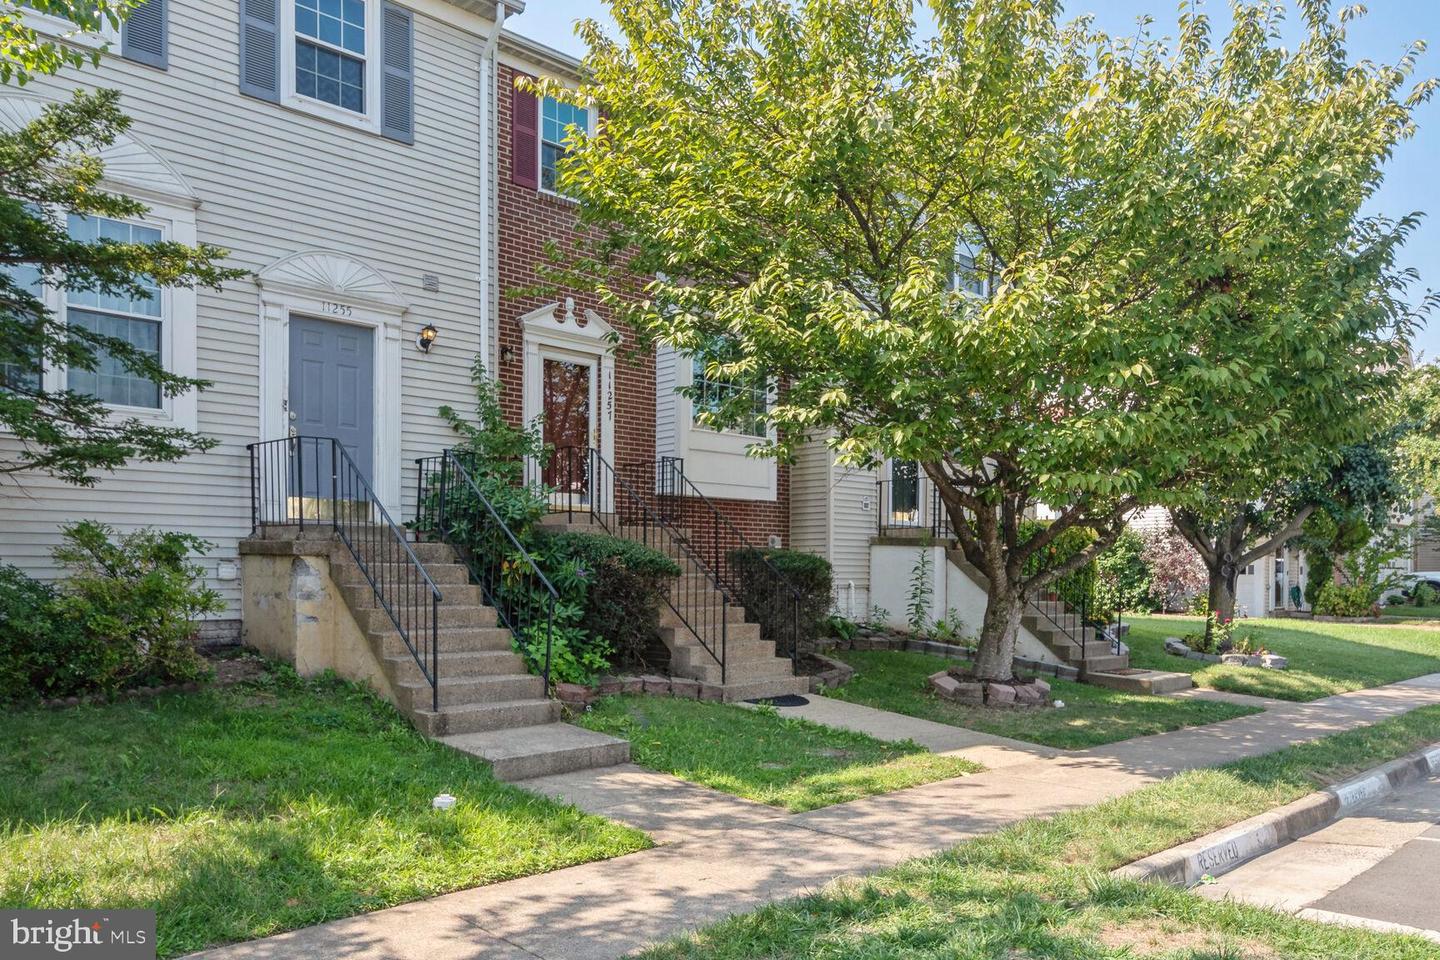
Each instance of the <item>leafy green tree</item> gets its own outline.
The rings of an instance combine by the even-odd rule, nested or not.
[[[9,2],[0,7],[0,82],[9,83],[13,80],[23,84],[38,74],[52,74],[67,66],[99,65],[104,47],[81,47],[37,31],[27,18],[32,12],[50,15],[74,23],[74,34],[95,33],[106,27],[118,29],[123,19],[141,0],[29,0],[22,6]]]
[[[114,415],[97,397],[48,382],[44,370],[96,371],[108,359],[130,374],[152,380],[165,398],[205,387],[207,382],[169,373],[158,359],[127,342],[77,326],[68,328],[42,302],[43,285],[130,298],[155,297],[157,288],[201,285],[214,287],[245,274],[218,265],[225,252],[208,244],[194,247],[171,242],[137,243],[76,239],[68,227],[78,217],[133,219],[146,214],[145,204],[105,189],[99,154],[129,127],[130,121],[120,110],[118,92],[77,92],[68,100],[48,106],[41,117],[16,131],[0,133],[0,430],[18,441],[0,448],[0,477],[42,472],[78,485],[93,485],[98,471],[113,470],[131,460],[170,461],[213,445],[213,441],[192,431]],[[24,79],[85,61],[73,48],[40,39],[24,22],[25,11],[9,8],[0,13],[0,77]],[[75,20],[79,29],[117,22],[132,4],[39,2],[29,7]]]
[[[556,266],[557,278],[591,284],[623,320],[706,362],[712,379],[770,378],[784,389],[765,415],[780,438],[755,452],[783,457],[808,438],[824,436],[845,463],[869,467],[890,456],[918,461],[937,487],[965,555],[990,581],[976,668],[982,678],[1008,679],[1025,598],[1109,548],[1138,504],[1189,504],[1196,478],[1265,457],[1276,437],[1300,430],[1329,445],[1351,397],[1373,397],[1405,348],[1410,318],[1396,297],[1395,250],[1414,223],[1365,219],[1359,211],[1432,84],[1408,89],[1418,45],[1393,66],[1348,61],[1344,26],[1321,0],[1301,4],[1302,43],[1288,51],[1275,40],[1283,7],[1251,0],[1234,5],[1235,28],[1217,44],[1204,13],[1184,12],[1177,40],[1107,37],[1086,18],[1062,24],[1059,0],[929,0],[934,39],[920,39],[909,0],[611,0],[618,38],[591,21],[580,28],[589,49],[581,89],[548,93],[603,105],[604,122],[590,135],[574,130],[560,180],[600,238],[588,255]],[[1054,564],[1029,565],[1069,529],[1092,531],[1091,547]],[[1021,520],[1040,502],[1058,512],[1055,521],[1022,538]],[[625,296],[629,273],[655,277],[639,302]],[[740,393],[715,418],[754,416]]]
[[[1396,446],[1396,469],[1403,482],[1419,497],[1427,501],[1432,509],[1424,521],[1427,535],[1440,537],[1440,365],[1433,362],[1413,368],[1407,375],[1397,403],[1397,416],[1403,432]]]
[[[1385,529],[1392,511],[1406,502],[1408,491],[1393,468],[1395,435],[1361,407],[1352,410],[1351,434],[1379,433],[1373,440],[1339,448],[1334,455],[1311,434],[1299,432],[1277,439],[1268,456],[1244,466],[1236,465],[1198,488],[1205,494],[1193,504],[1172,510],[1173,525],[1197,551],[1209,575],[1209,608],[1222,623],[1234,618],[1238,572],[1291,541],[1300,541],[1308,550],[1307,598],[1312,604],[1323,582],[1333,574],[1335,559],[1366,543],[1371,532]],[[1265,471],[1282,469],[1286,455],[1296,462],[1309,455],[1321,464],[1312,472],[1297,477],[1280,474],[1264,488]],[[1334,466],[1326,466],[1326,456],[1336,456]]]

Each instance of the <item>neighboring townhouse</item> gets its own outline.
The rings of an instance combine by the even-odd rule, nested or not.
[[[727,430],[712,430],[696,423],[696,403],[722,391],[742,391],[754,397],[758,416],[769,398],[765,387],[706,382],[702,366],[666,347],[636,352],[636,332],[610,322],[594,295],[577,289],[550,296],[521,295],[544,281],[547,243],[569,251],[582,244],[576,203],[556,191],[556,168],[569,124],[593,130],[597,113],[528,92],[515,83],[523,78],[547,75],[571,86],[578,80],[579,61],[508,32],[500,42],[498,122],[498,321],[490,368],[499,372],[507,413],[517,422],[543,418],[545,439],[558,448],[592,447],[628,478],[654,474],[658,485],[674,485],[665,472],[683,472],[687,494],[705,497],[746,540],[761,547],[785,545],[789,538],[788,467],[745,455],[749,446],[764,435],[764,423]],[[546,479],[559,486],[564,457],[559,457]],[[676,391],[697,386],[699,401]],[[690,510],[690,520],[706,520]]]
[[[339,436],[397,519],[415,495],[414,459],[442,448],[452,435],[435,410],[442,404],[470,408],[469,365],[484,343],[494,282],[486,237],[493,221],[491,165],[497,8],[487,0],[225,0],[150,0],[138,8],[99,65],[0,89],[0,121],[12,129],[75,88],[117,88],[134,126],[106,155],[109,185],[152,206],[143,222],[78,224],[77,230],[215,244],[230,250],[229,263],[254,271],[252,280],[228,283],[223,291],[165,291],[157,302],[100,304],[48,290],[49,302],[71,322],[95,323],[156,351],[169,368],[214,381],[208,390],[165,401],[149,384],[105,371],[78,384],[97,392],[121,414],[192,427],[220,441],[216,448],[172,464],[133,464],[83,490],[33,476],[0,497],[0,558],[40,575],[53,573],[50,557],[61,524],[88,516],[126,529],[147,524],[196,533],[216,544],[204,564],[233,611],[218,629],[235,634],[241,590],[237,542],[251,531],[250,465],[246,444],[299,432]],[[427,352],[416,345],[426,326],[438,333]],[[44,376],[59,385],[67,371],[51,369]]]
[[[563,451],[541,478],[590,511],[589,521],[625,535],[642,513],[694,542],[664,545],[705,567],[713,582],[687,578],[667,617],[678,667],[702,682],[727,683],[726,697],[804,688],[736,606],[738,580],[727,559],[737,548],[785,544],[789,525],[787,468],[745,456],[753,432],[703,429],[677,386],[697,385],[702,398],[743,386],[707,382],[687,359],[636,348],[635,332],[611,323],[595,296],[577,290],[534,296],[550,244],[575,250],[582,242],[575,203],[557,192],[555,173],[569,125],[592,126],[594,112],[537,96],[515,82],[525,75],[577,82],[579,62],[503,29],[523,5],[439,0],[149,0],[131,17],[99,66],[1,92],[0,121],[15,127],[76,87],[117,87],[135,126],[106,156],[109,186],[147,201],[153,212],[131,224],[75,220],[90,235],[161,237],[219,245],[253,275],[218,292],[172,290],[144,302],[96,303],[53,289],[46,296],[68,323],[95,323],[154,350],[171,369],[214,381],[207,390],[168,401],[144,381],[104,371],[97,377],[46,370],[53,383],[96,392],[120,414],[189,426],[220,441],[214,449],[173,464],[126,466],[88,490],[27,476],[23,493],[0,498],[0,557],[42,577],[54,573],[49,557],[63,523],[91,517],[125,529],[147,525],[192,532],[214,543],[204,565],[230,610],[211,635],[263,634],[267,644],[299,622],[330,621],[379,643],[384,667],[352,671],[409,697],[418,667],[434,687],[425,632],[462,623],[472,632],[444,642],[486,643],[494,614],[473,607],[472,590],[447,583],[445,616],[426,614],[415,588],[427,575],[373,538],[380,508],[401,524],[415,517],[432,468],[417,466],[455,440],[437,408],[469,411],[475,400],[469,370],[477,355],[500,384],[503,407],[513,422],[541,422],[546,440]],[[283,532],[305,517],[370,539],[330,566],[267,562],[270,547],[247,540],[256,524]],[[288,654],[311,665],[334,665],[340,642],[332,631],[314,652]],[[447,578],[460,572],[449,553],[425,549]],[[403,640],[414,664],[396,664],[392,639]],[[580,471],[561,476],[572,449],[579,452]],[[549,715],[527,700],[515,716]],[[422,718],[427,730],[453,722]]]

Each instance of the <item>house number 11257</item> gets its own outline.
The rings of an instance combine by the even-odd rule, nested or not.
[[[348,305],[335,302],[326,301],[322,301],[322,310],[326,313],[347,318],[352,316],[352,308]]]

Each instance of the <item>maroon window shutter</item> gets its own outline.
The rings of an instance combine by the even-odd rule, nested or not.
[[[534,189],[539,188],[539,101],[535,95],[520,88],[517,83],[512,89],[511,134],[512,160],[512,181],[517,185]],[[516,72],[514,80],[533,79],[527,75]]]

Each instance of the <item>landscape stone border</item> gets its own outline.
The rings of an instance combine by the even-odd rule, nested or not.
[[[1194,650],[1177,637],[1167,637],[1164,642],[1164,649],[1167,654],[1207,663],[1218,663],[1227,665],[1276,670],[1284,670],[1288,668],[1288,658],[1275,654],[1242,654],[1238,653],[1210,654]]]
[[[974,648],[922,639],[905,635],[862,631],[850,642],[834,641],[825,649],[876,650],[893,650],[926,654],[973,663],[976,654]],[[1076,667],[1017,657],[1013,661],[1014,669],[1045,674],[1066,680],[1079,681],[1079,671]]]
[[[1025,709],[1042,708],[1050,705],[1050,684],[1042,678],[1011,682],[982,681],[965,674],[957,666],[929,675],[926,686],[939,697],[963,705],[1010,709]]]
[[[719,702],[724,700],[724,687],[687,678],[647,674],[639,675],[605,676],[593,684],[559,683],[555,684],[555,698],[567,707],[583,711],[601,697],[619,694],[640,694]]]

